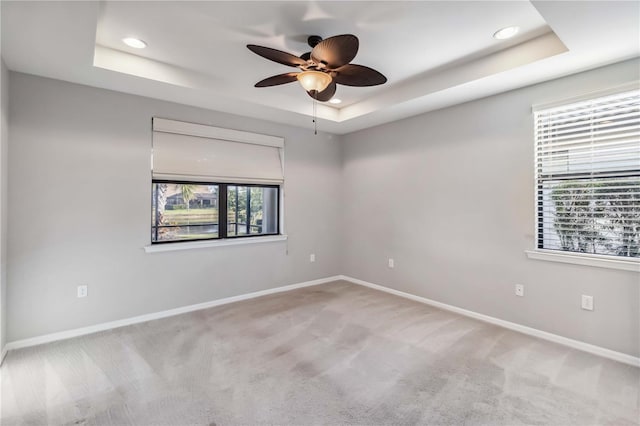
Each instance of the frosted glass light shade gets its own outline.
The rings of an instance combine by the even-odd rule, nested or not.
[[[297,77],[298,80],[302,86],[306,91],[315,91],[319,93],[326,89],[329,84],[331,83],[332,79],[330,75],[326,73],[317,71],[305,71],[298,74]]]

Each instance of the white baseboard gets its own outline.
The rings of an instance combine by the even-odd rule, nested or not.
[[[452,312],[519,332],[627,364],[640,367],[640,358],[547,332],[443,303],[362,280],[343,275],[329,277],[265,290],[163,311],[61,332],[49,334],[7,343],[0,356],[0,365],[6,356],[7,351],[52,342],[135,324],[163,318],[258,297],[331,282],[339,280],[343,280],[429,305]]]
[[[505,328],[553,342],[576,349],[610,359],[634,366],[640,367],[640,358],[630,355],[554,334],[493,317],[450,305],[383,286],[347,276],[341,275],[340,279],[412,300],[469,317]]]
[[[226,298],[201,303],[153,313],[94,325],[55,333],[38,336],[31,338],[9,342],[6,345],[3,352],[3,356],[8,351],[76,337],[89,334],[135,324],[168,317],[203,309],[255,298],[263,296],[326,283],[341,279],[340,275],[325,278],[293,284]]]

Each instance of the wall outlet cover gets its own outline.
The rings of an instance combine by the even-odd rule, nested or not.
[[[78,298],[82,298],[87,297],[88,293],[88,286],[86,285],[79,285],[77,288],[77,296]]]
[[[390,268],[394,268],[395,266],[395,264],[394,259],[390,258],[388,260],[388,267]]]
[[[314,262],[316,261],[316,255],[314,254],[310,254],[309,261],[313,263]]]
[[[594,310],[594,303],[593,296],[587,295],[582,295],[581,300],[581,305],[582,309],[592,311]]]

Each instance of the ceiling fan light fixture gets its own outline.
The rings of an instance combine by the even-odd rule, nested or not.
[[[517,26],[511,26],[500,29],[493,34],[493,38],[500,40],[508,39],[514,36],[518,33],[520,28]]]
[[[303,71],[297,75],[297,79],[305,90],[309,92],[312,91],[319,93],[323,91],[328,87],[332,80],[332,77],[328,74],[323,72],[317,71]]]

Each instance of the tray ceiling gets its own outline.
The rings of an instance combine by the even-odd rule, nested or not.
[[[344,101],[340,105],[319,104],[320,129],[336,133],[345,133],[629,58],[640,55],[640,4],[636,2],[488,2],[352,2],[348,1],[274,2],[22,2],[2,1],[2,57],[12,70],[300,126],[309,126],[313,103],[298,84],[256,89],[254,83],[266,77],[293,70],[254,55],[245,46],[252,43],[300,54],[310,50],[305,39],[310,35],[329,36],[351,32],[360,38],[360,49],[353,63],[366,64],[384,73],[390,81],[382,86],[363,88],[339,86],[336,96]],[[499,41],[491,36],[497,29],[512,25],[521,27],[515,38]],[[149,44],[146,49],[132,49],[121,42],[122,37],[135,36]]]

